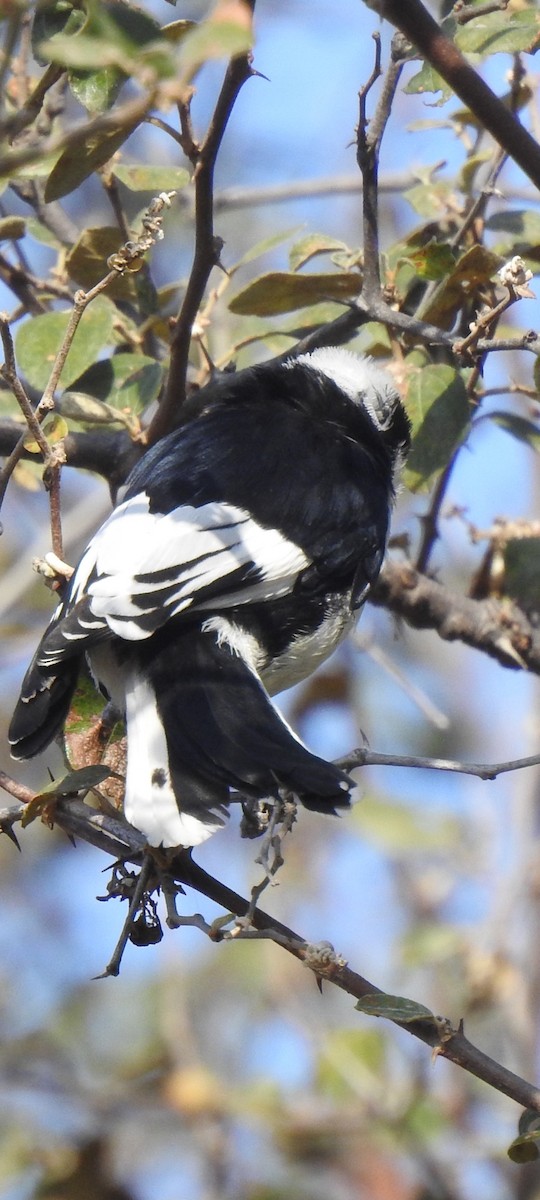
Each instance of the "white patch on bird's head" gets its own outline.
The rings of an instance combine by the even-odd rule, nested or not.
[[[289,360],[284,364],[290,368],[296,363],[301,363],[331,380],[354,402],[363,406],[376,428],[383,432],[390,427],[396,407],[400,401],[399,394],[389,374],[375,364],[370,357],[357,355],[350,351],[339,347],[324,347]]]

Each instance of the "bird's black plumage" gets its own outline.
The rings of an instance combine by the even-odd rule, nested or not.
[[[342,772],[308,752],[271,705],[268,695],[308,675],[344,637],[380,568],[385,549],[396,470],[409,442],[409,422],[390,379],[370,362],[342,350],[330,349],[224,376],[187,404],[180,427],[150,450],[132,472],[122,502],[91,541],[72,578],[67,597],[55,615],[27,673],[9,731],[15,757],[29,757],[46,747],[63,725],[84,654],[103,689],[126,713],[128,740],[126,815],[155,845],[194,845],[222,824],[231,787],[256,796],[276,795],[280,786],[292,789],[307,806],[329,811],[348,802],[351,781]]]

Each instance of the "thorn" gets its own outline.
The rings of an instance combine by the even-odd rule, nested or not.
[[[504,635],[496,639],[495,644],[504,654],[524,670],[528,669],[527,664],[515,648],[507,635]]]
[[[21,847],[18,839],[15,833],[11,824],[2,825],[1,830],[13,843],[19,852],[21,852]]]

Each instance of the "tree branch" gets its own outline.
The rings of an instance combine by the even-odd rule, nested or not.
[[[468,107],[495,140],[520,167],[536,186],[540,188],[540,147],[516,117],[503,103],[469,64],[458,48],[442,31],[420,0],[364,0],[368,5],[399,29],[430,63],[455,93]]]
[[[407,621],[415,629],[434,629],[442,639],[450,641],[459,640],[475,649],[482,651],[505,667],[526,669],[540,675],[540,637],[521,610],[507,600],[501,601],[493,599],[477,601],[457,593],[416,571],[409,564],[398,564],[388,559],[377,582],[370,592],[369,599],[374,605],[384,607]]]

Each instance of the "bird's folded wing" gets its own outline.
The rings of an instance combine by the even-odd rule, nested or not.
[[[147,495],[139,494],[118,507],[90,544],[81,561],[72,582],[70,609],[87,595],[84,628],[89,632],[106,624],[112,632],[127,640],[146,639],[169,618],[187,609],[207,609],[275,598],[289,593],[300,573],[310,565],[310,560],[301,549],[277,530],[264,528],[241,508],[219,501],[197,506],[184,505],[168,513],[150,512]]]

